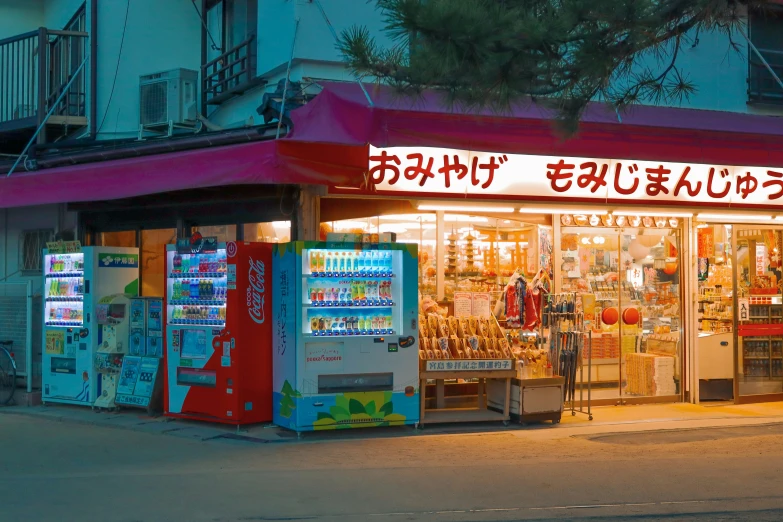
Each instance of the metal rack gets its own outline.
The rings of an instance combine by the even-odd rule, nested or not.
[[[580,297],[575,293],[547,294],[544,309],[545,323],[549,328],[549,356],[553,366],[553,373],[564,378],[563,399],[566,409],[570,409],[573,416],[579,413],[587,415],[589,420],[594,420],[591,409],[592,351],[592,337],[590,328],[585,326]],[[584,397],[585,386],[583,357],[585,345],[590,355],[587,359],[587,401]],[[578,408],[576,397],[576,379],[578,373],[581,385],[579,391]]]

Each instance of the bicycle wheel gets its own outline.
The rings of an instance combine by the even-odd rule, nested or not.
[[[3,348],[0,348],[0,405],[6,405],[11,402],[14,394],[16,383],[16,366],[8,351]]]

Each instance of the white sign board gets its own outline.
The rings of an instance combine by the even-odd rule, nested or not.
[[[395,147],[382,149],[371,146],[369,157],[369,177],[377,192],[428,193],[444,196],[464,197],[467,193],[476,196],[520,196],[554,200],[579,198],[600,201],[668,203],[677,202],[685,204],[706,203],[717,206],[738,205],[780,205],[783,201],[783,168],[737,166],[577,157],[508,154],[425,147]]]
[[[466,317],[470,317],[472,313],[472,294],[469,292],[454,292],[454,316],[459,318]]]
[[[505,359],[501,360],[491,360],[461,359],[459,360],[428,360],[426,366],[426,371],[478,371],[501,370],[511,370],[515,368],[512,360]]]
[[[739,321],[745,321],[749,320],[749,298],[739,298],[738,301]]]
[[[491,314],[490,307],[490,293],[473,293],[472,312],[474,316],[484,318],[489,318]]]

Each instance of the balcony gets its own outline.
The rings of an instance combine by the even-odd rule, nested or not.
[[[256,69],[255,59],[256,51],[256,34],[251,34],[246,40],[206,63],[201,68],[202,90],[202,113],[206,114],[208,105],[218,105],[262,83],[261,79],[255,77]]]
[[[87,66],[80,67],[86,56],[88,33],[80,31],[64,31],[41,28],[35,31],[0,40],[0,153],[18,154],[29,140],[50,110],[54,109],[38,139],[39,144],[47,141],[47,133],[50,138],[63,136],[86,126],[88,110],[86,100],[88,79]],[[74,80],[66,93],[60,98],[70,80]]]
[[[749,80],[748,97],[750,103],[776,105],[783,105],[783,88],[773,76],[756,53],[751,52],[749,59]],[[783,51],[766,49],[758,49],[761,54],[778,77],[783,79]]]

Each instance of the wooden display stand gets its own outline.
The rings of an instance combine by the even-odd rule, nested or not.
[[[458,359],[454,360],[439,360],[421,361],[420,372],[420,424],[498,421],[508,424],[510,417],[511,380],[516,376],[515,361],[510,359]],[[444,381],[454,379],[478,379],[478,408],[445,408]],[[502,413],[488,409],[487,385],[489,381],[504,388],[502,406]],[[425,389],[428,380],[434,380],[436,384],[436,409],[426,409]]]

